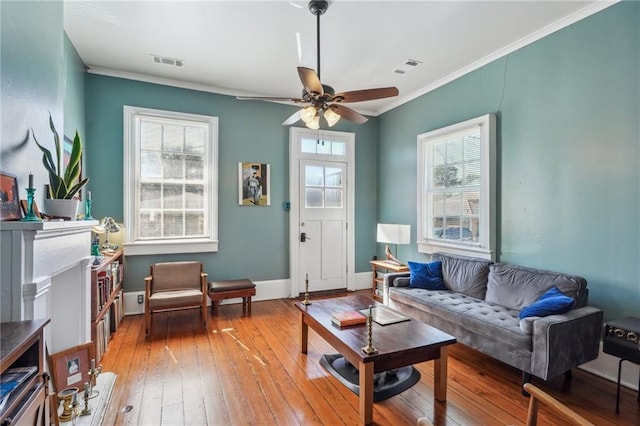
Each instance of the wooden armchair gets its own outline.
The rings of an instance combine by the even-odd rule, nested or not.
[[[550,395],[530,383],[525,383],[523,386],[525,391],[530,394],[530,399],[526,426],[535,426],[537,423],[537,417],[538,403],[541,402],[547,405],[556,416],[563,418],[573,425],[582,426],[594,426],[593,424],[566,406]]]
[[[204,327],[207,327],[207,274],[203,272],[202,262],[192,261],[183,261],[181,262],[172,262],[156,263],[150,267],[150,275],[145,278],[145,329],[146,335],[151,334],[152,314],[164,311],[199,308]]]

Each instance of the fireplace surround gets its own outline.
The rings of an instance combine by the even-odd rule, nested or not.
[[[33,222],[0,222],[0,250],[1,258],[0,281],[0,318],[2,322],[27,320],[42,318],[50,318],[51,322],[45,329],[45,340],[49,353],[55,353],[91,341],[90,322],[91,308],[90,304],[91,228],[99,223],[93,220],[85,221]]]

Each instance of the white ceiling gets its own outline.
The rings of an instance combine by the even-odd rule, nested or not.
[[[309,12],[306,1],[122,1],[64,0],[64,29],[90,72],[156,82],[232,95],[300,97],[302,89],[296,66],[316,67],[316,17]],[[359,1],[334,0],[321,18],[321,80],[339,92],[389,86],[397,86],[401,95],[389,99],[349,104],[351,108],[368,115],[376,115],[389,110],[510,52],[615,3],[609,1]],[[184,60],[184,67],[179,67],[154,63],[151,54]],[[404,75],[392,72],[409,58],[423,63]],[[300,33],[302,54],[299,62],[296,37]]]

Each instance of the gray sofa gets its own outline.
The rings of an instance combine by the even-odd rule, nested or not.
[[[523,382],[528,382],[532,375],[545,379],[564,373],[570,376],[571,369],[597,357],[603,318],[602,310],[587,305],[588,291],[585,279],[577,276],[498,263],[476,258],[441,254],[432,255],[432,261],[442,260],[442,277],[448,290],[429,290],[409,287],[409,273],[396,273],[384,274],[384,304],[408,315],[421,320],[456,337],[459,342],[519,369],[523,372]],[[535,302],[538,297],[554,286],[576,301],[573,307],[568,313],[518,319],[519,311]]]

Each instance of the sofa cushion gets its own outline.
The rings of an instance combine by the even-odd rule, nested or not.
[[[491,262],[487,260],[463,256],[449,255],[451,254],[436,253],[433,259],[442,261],[442,272],[445,285],[451,290],[473,297],[484,300],[487,287],[487,279]]]
[[[513,350],[517,348],[525,352],[530,352],[532,345],[531,336],[524,333],[519,327],[518,312],[499,305],[491,304],[479,299],[462,294],[449,291],[405,288],[394,288],[389,290],[389,297],[393,302],[416,307],[425,313],[427,318],[439,319],[455,325],[460,329],[455,335],[461,343],[465,343],[465,334],[483,336],[493,342],[492,346],[506,350]],[[425,321],[431,325],[438,326],[432,321]],[[446,332],[452,333],[452,329]]]
[[[572,308],[575,303],[574,299],[564,295],[555,287],[553,287],[538,298],[538,300],[532,304],[526,307],[520,312],[519,317],[520,319],[528,317],[543,317],[549,315],[560,314],[565,313],[572,309]]]
[[[563,294],[577,300],[582,292],[586,292],[586,282],[583,278],[576,276],[506,264],[497,263],[489,266],[488,282],[485,300],[489,302],[502,305],[511,309],[519,311],[535,302],[542,294],[553,287],[557,287]]]
[[[410,276],[409,287],[416,288],[420,288],[434,290],[448,290],[444,283],[442,273],[442,262],[438,261],[427,263],[413,262],[409,261],[408,264],[410,271]]]

